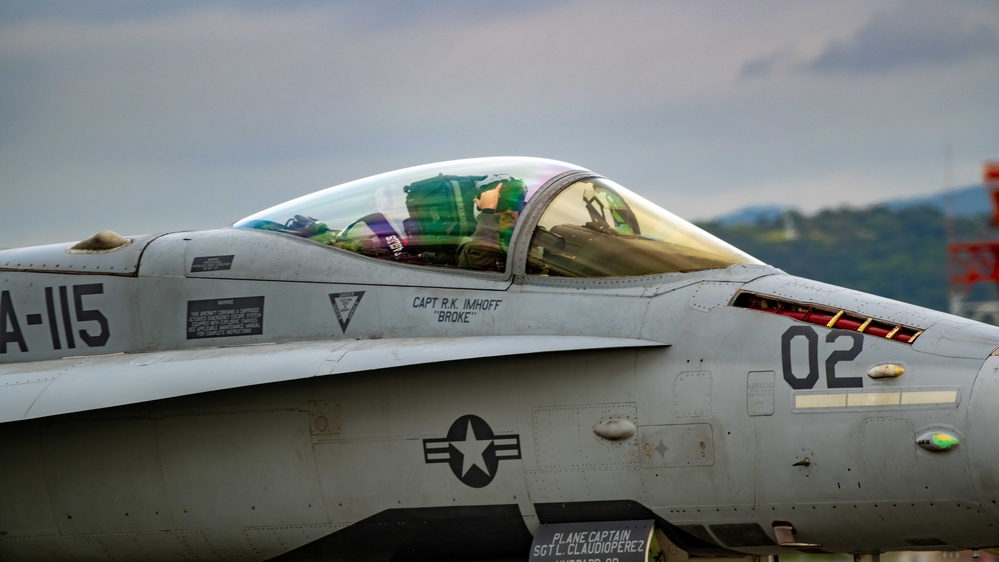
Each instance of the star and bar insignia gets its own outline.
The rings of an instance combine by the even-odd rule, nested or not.
[[[425,463],[447,463],[456,477],[464,484],[474,488],[486,487],[495,478],[500,460],[521,459],[520,435],[495,435],[487,423],[480,417],[468,414],[458,418],[451,426],[445,438],[423,439]]]

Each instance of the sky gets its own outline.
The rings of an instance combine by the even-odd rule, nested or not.
[[[74,241],[106,228],[127,235],[221,227],[288,199],[365,176],[424,163],[480,156],[538,156],[571,162],[601,173],[686,219],[704,220],[752,205],[785,205],[807,212],[846,205],[858,206],[978,183],[984,159],[999,158],[999,3],[994,0],[693,1],[368,1],[362,2],[181,0],[159,3],[117,0],[0,0],[0,248]]]

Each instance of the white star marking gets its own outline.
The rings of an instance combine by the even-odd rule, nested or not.
[[[462,441],[452,441],[449,443],[462,453],[463,457],[462,477],[465,476],[472,466],[478,466],[487,476],[491,476],[488,471],[483,455],[484,450],[494,441],[492,439],[484,440],[477,439],[470,420],[466,429],[465,439]]]

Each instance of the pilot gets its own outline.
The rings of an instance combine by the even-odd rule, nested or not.
[[[479,182],[480,194],[474,201],[480,212],[477,219],[476,228],[471,237],[466,239],[459,245],[458,256],[458,267],[469,269],[504,272],[507,253],[512,233],[526,200],[526,187],[523,181],[506,175],[492,175]]]
[[[339,232],[332,245],[368,256],[384,259],[400,259],[405,252],[404,241],[386,215],[380,212],[375,212],[364,216],[347,226],[343,231]]]

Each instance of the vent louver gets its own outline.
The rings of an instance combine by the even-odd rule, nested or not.
[[[732,306],[780,315],[804,322],[839,329],[852,330],[873,336],[900,342],[910,344],[922,333],[921,329],[903,325],[842,310],[820,307],[765,295],[746,292],[739,292],[733,300]]]

